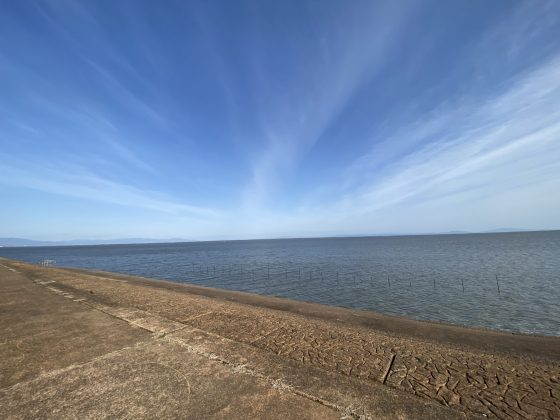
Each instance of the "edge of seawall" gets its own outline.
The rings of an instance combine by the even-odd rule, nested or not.
[[[560,361],[560,337],[535,334],[516,333],[475,327],[469,327],[436,321],[419,320],[367,310],[361,310],[302,301],[285,298],[197,285],[92,269],[83,269],[67,267],[49,267],[48,270],[61,270],[123,280],[132,284],[140,285],[246,305],[285,312],[353,327],[358,327],[373,330],[397,337],[407,337],[431,341],[437,344],[449,345],[462,349],[471,349],[491,354],[498,353],[506,355],[528,357],[534,359],[540,359]],[[0,261],[5,260],[40,268],[38,265],[4,258],[0,258]]]

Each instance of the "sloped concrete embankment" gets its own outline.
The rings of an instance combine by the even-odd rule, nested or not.
[[[500,338],[500,333],[457,329],[444,335],[440,329],[448,326],[431,325],[436,341],[387,330],[387,318],[365,327],[361,313],[202,288],[196,288],[118,275],[38,267],[4,260],[0,269],[2,330],[7,332],[1,348],[1,417],[145,416],[184,417],[300,417],[444,418],[488,416],[502,418],[558,418],[559,370],[554,350],[559,341],[552,338],[520,336],[508,353],[488,344]],[[466,344],[457,338],[460,330],[470,334]],[[473,345],[473,336],[480,335],[481,346]]]

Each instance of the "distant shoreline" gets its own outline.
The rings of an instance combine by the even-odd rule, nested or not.
[[[248,241],[271,241],[294,240],[346,239],[377,238],[423,237],[442,236],[465,235],[483,235],[506,234],[513,234],[549,232],[559,232],[560,229],[537,230],[511,229],[498,229],[494,230],[478,232],[458,231],[435,233],[414,233],[392,234],[341,235],[329,236],[312,236],[290,237],[256,238],[232,239],[195,240],[177,239],[152,239],[138,240],[134,238],[126,239],[102,240],[39,241],[21,238],[0,238],[0,247],[10,248],[51,247],[92,246],[117,245],[141,245],[207,243],[239,242]],[[17,245],[13,244],[6,244],[5,240],[22,241],[22,244]]]

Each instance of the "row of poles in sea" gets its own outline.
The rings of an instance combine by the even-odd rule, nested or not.
[[[351,276],[354,286],[357,286],[359,281],[361,285],[367,284],[368,280],[364,282],[363,277],[368,277],[370,286],[374,286],[376,282],[379,283],[379,277],[369,274],[365,276],[362,271],[356,272],[345,272],[338,269],[327,272],[317,269],[305,270],[301,268],[272,267],[268,264],[265,266],[255,266],[240,264],[214,265],[201,264],[192,262],[190,271],[187,273],[192,280],[206,280],[220,279],[225,277],[238,279],[241,281],[249,280],[253,282],[258,280],[270,282],[271,279],[278,280],[282,278],[287,282],[293,274],[292,280],[302,281],[307,280],[311,281],[320,279],[323,283],[326,280],[336,281],[336,285],[340,286],[341,281],[346,282]],[[496,288],[499,295],[501,293],[499,275],[495,273]],[[389,288],[392,288],[391,275],[386,273],[386,283]],[[461,278],[461,285],[463,293],[465,292],[464,278]],[[436,289],[436,278],[433,276],[433,288]],[[409,287],[412,288],[412,280],[408,279]],[[402,285],[402,280],[395,276],[392,279],[398,279]]]

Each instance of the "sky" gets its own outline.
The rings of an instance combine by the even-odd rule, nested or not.
[[[479,231],[501,228],[560,229],[560,2],[556,0],[350,1],[205,0],[33,1],[0,0],[0,236],[53,240],[141,237],[197,240]]]

